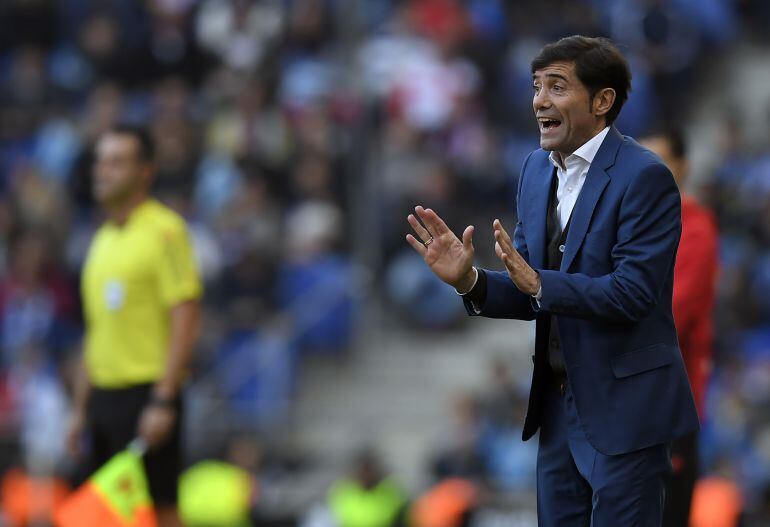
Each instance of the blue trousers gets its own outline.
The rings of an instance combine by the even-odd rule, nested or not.
[[[538,526],[543,527],[660,527],[664,508],[666,480],[671,472],[670,444],[656,445],[642,450],[615,456],[607,456],[594,449],[586,437],[578,417],[570,387],[567,383],[564,390],[554,386],[549,387],[543,410],[537,464],[537,494]]]

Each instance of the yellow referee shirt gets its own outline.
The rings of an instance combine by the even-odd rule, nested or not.
[[[170,308],[182,302],[200,298],[202,289],[184,219],[152,198],[137,206],[123,226],[108,221],[97,231],[90,247],[82,278],[82,292],[86,322],[85,363],[91,385],[101,388],[118,388],[156,381],[161,378],[165,370],[168,353],[170,329]]]

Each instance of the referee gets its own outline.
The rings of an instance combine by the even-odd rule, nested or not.
[[[74,409],[67,440],[71,452],[76,455],[83,453],[90,474],[137,437],[145,439],[149,449],[144,459],[150,490],[161,527],[182,526],[177,510],[177,482],[181,467],[180,425],[182,410],[180,391],[199,328],[201,285],[185,223],[180,216],[149,196],[154,175],[152,142],[145,130],[122,126],[106,132],[96,143],[93,189],[94,197],[106,214],[106,220],[94,236],[83,271],[82,292],[86,326],[83,362],[74,391]]]

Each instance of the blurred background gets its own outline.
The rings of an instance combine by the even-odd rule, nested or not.
[[[203,331],[185,396],[187,484],[207,501],[233,487],[248,489],[251,525],[343,526],[350,481],[381,483],[363,504],[366,526],[388,527],[408,504],[414,525],[536,526],[534,499],[535,442],[519,441],[531,372],[532,324],[469,319],[453,290],[435,279],[405,241],[406,217],[416,203],[435,208],[456,232],[476,224],[477,263],[497,269],[490,224],[495,217],[514,225],[516,180],[524,157],[537,146],[537,128],[532,115],[530,61],[544,43],[572,34],[609,36],[619,43],[633,68],[633,90],[616,126],[634,137],[671,125],[684,128],[690,149],[691,191],[718,216],[721,246],[716,349],[701,440],[703,474],[718,474],[739,489],[747,525],[770,525],[770,37],[770,3],[759,0],[1,0],[0,5],[0,497],[6,525],[45,525],[46,489],[55,494],[73,470],[63,445],[73,371],[82,333],[78,280],[88,243],[101,218],[90,196],[91,146],[98,135],[119,121],[148,126],[157,145],[156,195],[188,219],[205,285]],[[190,490],[190,515],[201,509],[201,496]]]

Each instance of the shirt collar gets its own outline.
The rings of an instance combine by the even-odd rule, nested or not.
[[[590,139],[565,159],[565,163],[567,163],[574,157],[581,159],[590,165],[595,157],[600,147],[608,133],[610,128],[611,127],[607,126],[595,136]],[[558,153],[555,151],[551,151],[549,158],[551,163],[558,168],[562,168]]]
[[[155,198],[149,197],[138,204],[130,211],[127,217],[125,222],[123,224],[119,224],[110,219],[108,219],[106,223],[110,226],[117,229],[122,230],[135,220],[136,218],[141,216],[151,203],[155,202]]]

